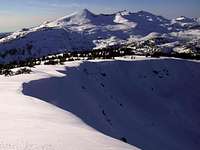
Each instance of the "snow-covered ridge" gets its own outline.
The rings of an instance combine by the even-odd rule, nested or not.
[[[1,39],[11,34],[12,33],[0,33],[0,39]]]
[[[199,129],[199,101],[200,97],[199,92],[200,73],[199,66],[199,61],[191,61],[176,59],[151,59],[143,57],[136,57],[135,60],[128,58],[117,58],[120,60],[94,61],[80,61],[68,62],[63,65],[47,66],[41,65],[33,68],[33,73],[26,75],[21,75],[10,77],[6,77],[0,76],[0,138],[0,149],[7,150],[64,150],[68,149],[95,150],[134,150],[138,148],[146,150],[189,150],[199,150],[200,143],[199,138],[200,134]],[[125,144],[115,139],[122,139],[132,145]],[[51,105],[45,102],[53,104]]]
[[[24,82],[29,82],[35,80],[40,80],[45,78],[58,77],[62,77],[66,75],[58,71],[64,71],[66,66],[54,66],[49,67],[41,66],[37,66],[30,75],[21,75],[7,78],[0,75],[0,133],[0,149],[3,150],[66,150],[66,148],[70,150],[74,149],[89,150],[139,150],[138,148],[122,142],[120,140],[114,139],[99,132],[92,128],[86,124],[79,118],[70,112],[61,109],[48,103],[44,102],[44,100],[29,96],[25,96],[22,92]],[[67,67],[77,67],[81,63],[77,62],[75,63],[68,63]]]
[[[183,16],[179,16],[181,17],[178,17],[174,19],[172,19],[172,24],[178,24],[183,27],[188,27],[198,25],[199,23],[196,18],[190,18]]]
[[[142,38],[152,33],[164,34],[168,36],[173,36],[170,33],[185,31],[185,24],[190,24],[191,28],[191,22],[187,23],[188,19],[184,18],[184,17],[173,20],[169,20],[164,18],[145,11],[141,11],[133,13],[127,11],[123,11],[111,14],[95,14],[86,9],[80,11],[56,20],[54,21],[47,21],[39,26],[37,27],[24,29],[15,32],[8,36],[4,38],[0,39],[0,63],[4,63],[16,60],[23,60],[27,58],[34,57],[39,57],[44,56],[48,54],[56,53],[64,51],[78,51],[89,50],[97,48],[105,47],[113,44],[109,44],[110,39],[114,39],[113,43],[124,43],[124,41],[128,41],[131,37],[138,38]],[[195,21],[195,26],[198,21]]]

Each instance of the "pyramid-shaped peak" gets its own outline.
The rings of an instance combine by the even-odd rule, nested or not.
[[[54,22],[54,24],[65,25],[77,24],[79,25],[93,22],[95,14],[94,14],[87,9],[82,9],[76,12],[61,18]]]
[[[88,13],[92,13],[86,8],[82,9],[82,12]]]
[[[83,9],[77,12],[78,15],[87,16],[94,15],[92,12],[85,8],[86,9]]]

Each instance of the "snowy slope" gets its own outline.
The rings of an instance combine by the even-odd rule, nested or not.
[[[10,77],[0,77],[0,149],[7,150],[64,150],[69,149],[94,150],[98,149],[113,150],[120,150],[137,149],[133,146],[146,150],[189,150],[198,150],[200,146],[200,136],[199,127],[200,121],[199,116],[200,102],[199,87],[200,79],[199,62],[174,59],[148,59],[144,57],[136,57],[136,61],[121,58],[115,61],[102,61],[68,62],[63,66],[37,66],[30,75],[22,75]],[[131,146],[114,139],[113,138],[126,140]],[[52,105],[60,107],[60,109]],[[53,104],[51,105],[45,102]]]
[[[175,59],[164,59],[146,60],[142,57],[136,57],[139,61],[128,60],[110,61],[80,62],[80,66],[70,67],[72,63],[66,63],[66,69],[59,72],[67,76],[57,77],[53,75],[56,70],[52,67],[47,67],[41,66],[36,69],[45,72],[50,73],[52,77],[23,84],[23,94],[46,101],[72,113],[80,118],[87,124],[97,130],[105,134],[118,139],[123,137],[131,144],[141,149],[150,150],[160,149],[165,150],[178,150],[176,149],[186,150],[190,149],[194,150],[198,150],[200,144],[199,135],[200,137],[199,126],[200,121],[199,116],[200,103],[199,105],[200,94],[199,96],[200,88],[199,87],[200,79],[199,62],[195,62]]]
[[[88,126],[81,120],[76,116],[68,111],[65,111],[47,103],[42,100],[44,99],[38,99],[34,97],[26,96],[22,94],[23,83],[44,78],[56,77],[61,78],[66,75],[55,71],[58,70],[65,70],[64,67],[59,66],[51,67],[38,66],[35,70],[33,74],[29,75],[23,75],[6,78],[7,77],[0,76],[0,149],[3,150],[136,150],[137,148],[121,142],[105,135]],[[75,64],[67,64],[68,67],[76,66],[76,62]],[[49,89],[42,89],[46,92]]]
[[[173,25],[174,24],[178,24],[182,26],[183,27],[191,27],[199,24],[197,20],[193,18],[189,18],[184,16],[183,16],[173,19],[172,20]]]
[[[176,36],[182,39],[186,39],[195,40],[195,39],[199,40],[200,38],[200,30],[196,29],[188,29],[190,30],[179,31],[181,32],[176,32],[170,33],[174,36]]]

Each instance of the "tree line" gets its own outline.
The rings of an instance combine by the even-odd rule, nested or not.
[[[100,49],[95,50],[81,51],[70,52],[68,51],[61,53],[54,54],[37,58],[29,58],[25,60],[20,60],[5,64],[0,64],[0,75],[15,75],[25,73],[30,73],[31,71],[32,70],[25,68],[28,67],[34,67],[34,66],[42,64],[47,65],[54,65],[61,64],[61,65],[68,61],[83,60],[105,59],[113,59],[116,57],[130,56],[135,55],[139,55],[149,57],[155,57],[157,58],[162,56],[167,57],[174,57],[186,59],[195,59],[200,60],[200,54],[186,53],[178,53],[174,52],[169,54],[165,53],[162,52],[159,48],[154,45],[145,44],[145,47],[142,47],[142,45],[139,45],[139,47],[135,47],[135,49],[127,46],[128,45],[122,46],[112,46]],[[143,53],[137,53],[136,49],[140,48],[138,49],[145,48],[147,50]],[[14,68],[22,68],[17,73],[13,73],[12,70]]]

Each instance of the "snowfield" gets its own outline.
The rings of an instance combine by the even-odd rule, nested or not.
[[[200,122],[199,115],[200,117],[200,89],[199,85],[200,81],[200,62],[177,59],[149,59],[137,56],[135,60],[128,58],[115,60],[99,61],[80,61],[68,62],[63,65],[47,66],[41,65],[34,68],[32,73],[28,75],[21,75],[9,77],[0,76],[0,149],[5,150],[97,150],[134,150],[138,149],[151,150],[198,150],[200,146],[200,132],[199,128]],[[122,139],[130,144],[126,144],[116,139]]]
[[[108,150],[137,150],[134,147],[104,135],[98,132],[87,125],[77,117],[71,113],[67,111],[65,111],[45,102],[41,99],[33,98],[35,97],[26,96],[22,94],[23,83],[41,79],[45,78],[56,77],[62,77],[65,75],[56,71],[57,70],[64,70],[64,66],[54,66],[50,67],[42,66],[38,66],[31,75],[23,75],[11,77],[0,77],[0,149],[3,150],[67,150],[92,150],[96,149],[103,150],[103,149]],[[71,67],[77,64],[67,64],[67,67]],[[41,93],[47,91],[49,89],[42,89]]]

